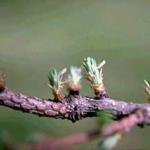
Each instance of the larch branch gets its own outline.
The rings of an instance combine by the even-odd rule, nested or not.
[[[102,97],[98,98],[94,98],[83,96],[76,94],[71,94],[67,96],[61,101],[55,101],[51,99],[42,99],[35,97],[24,95],[26,94],[18,93],[14,92],[9,89],[5,88],[0,94],[0,105],[6,106],[13,109],[18,110],[25,112],[47,117],[56,118],[66,119],[70,120],[74,122],[83,118],[89,117],[93,117],[97,116],[97,112],[100,111],[108,111],[113,115],[113,119],[118,119],[129,115],[138,110],[140,110],[141,115],[142,119],[140,118],[141,122],[137,122],[140,124],[150,124],[150,104],[144,104],[134,103],[116,100],[109,98]]]

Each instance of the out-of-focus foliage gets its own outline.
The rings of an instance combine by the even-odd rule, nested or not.
[[[111,119],[112,119],[112,115],[109,113],[105,111],[101,111],[97,113],[98,117],[97,116],[97,121],[100,126],[101,127],[102,127],[107,124],[110,123]]]
[[[116,133],[102,140],[100,144],[99,145],[100,150],[111,150],[115,147],[122,137],[123,136],[119,133]]]
[[[142,102],[146,101],[147,97],[143,90],[144,86],[143,79],[150,79],[150,30],[150,1],[146,0],[134,0],[130,1],[108,0],[103,1],[97,0],[40,0],[0,0],[0,70],[4,72],[7,76],[7,86],[11,88],[15,91],[19,91],[31,95],[35,95],[41,97],[49,97],[49,90],[47,86],[48,81],[47,76],[48,69],[54,67],[60,69],[74,65],[80,66],[83,58],[90,56],[96,59],[97,61],[105,59],[108,62],[104,69],[104,82],[110,96],[115,98]],[[0,135],[5,132],[11,135],[16,143],[25,143],[31,134],[38,133],[48,134],[50,136],[62,136],[77,132],[86,131],[95,128],[96,122],[94,118],[85,119],[75,124],[67,121],[44,118],[40,118],[36,116],[27,114],[2,107],[0,107]],[[137,128],[122,140],[116,149],[121,149],[125,147],[125,149],[149,149],[150,145],[149,138],[149,128],[141,129]],[[96,149],[99,139],[81,146],[77,147],[79,149]],[[92,96],[92,91],[84,81],[81,91],[82,94]]]

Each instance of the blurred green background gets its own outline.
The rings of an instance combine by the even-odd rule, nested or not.
[[[47,86],[47,74],[50,67],[55,67],[59,69],[72,65],[76,65],[80,66],[83,58],[89,56],[94,57],[98,61],[105,59],[107,63],[104,68],[105,84],[112,98],[130,100],[136,102],[146,102],[146,95],[143,90],[144,86],[144,79],[150,79],[150,71],[149,67],[150,63],[150,0],[132,0],[128,1],[118,0],[46,0],[0,0],[0,70],[7,74],[7,86],[15,91],[23,92],[29,95],[35,95],[39,97],[47,97],[52,96]],[[95,119],[85,119],[74,124],[65,120],[57,120],[49,118],[43,118],[2,107],[0,107],[0,139],[9,138],[16,143],[21,144],[28,143],[29,139],[35,134],[46,134],[55,137],[62,137],[70,134],[93,129],[96,125]],[[135,128],[119,143],[115,150],[124,149],[130,149],[148,150],[150,146],[150,130],[147,126],[145,129]],[[89,143],[74,147],[75,150],[96,149],[99,139]],[[93,93],[84,80],[82,92],[84,94]]]

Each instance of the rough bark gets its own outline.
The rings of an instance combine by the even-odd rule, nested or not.
[[[43,99],[35,97],[24,95],[26,94],[18,93],[14,92],[9,89],[5,88],[5,90],[1,91],[0,96],[0,105],[6,106],[13,109],[42,116],[54,118],[68,119],[74,122],[83,118],[88,117],[93,117],[97,116],[97,112],[100,111],[104,111],[102,110],[108,111],[113,115],[113,119],[119,119],[125,116],[127,116],[138,110],[140,110],[139,120],[140,120],[139,124],[150,124],[150,104],[144,104],[134,103],[116,100],[109,98],[106,97],[94,98],[83,96],[76,94],[71,94],[65,97],[61,102],[50,99]]]

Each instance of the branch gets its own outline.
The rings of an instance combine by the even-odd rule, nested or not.
[[[137,111],[136,111],[132,114],[126,117],[125,117],[118,121],[113,122],[107,125],[105,125],[101,128],[97,129],[95,129],[89,132],[85,132],[71,135],[61,138],[48,138],[47,140],[47,137],[40,142],[39,142],[36,144],[31,145],[29,149],[32,150],[56,150],[69,148],[69,149],[75,145],[80,144],[81,144],[94,140],[94,139],[102,137],[100,145],[101,144],[103,144],[103,147],[105,143],[102,142],[105,142],[107,140],[111,139],[109,138],[116,140],[116,144],[114,146],[117,144],[125,133],[130,131],[132,127],[133,127],[137,124],[140,123],[142,118],[141,113],[138,109]],[[117,134],[120,137],[116,139],[114,139]],[[111,147],[110,142],[106,143]]]
[[[134,126],[138,124],[141,125],[141,122],[145,121],[143,120],[144,118],[142,114],[145,112],[140,112],[143,110],[138,110],[133,113],[125,117],[118,121],[116,121],[104,126],[102,130],[103,137],[104,136],[109,136],[116,133],[121,132],[129,132]]]
[[[49,138],[44,141],[44,140],[37,144],[34,144],[28,149],[33,150],[60,150],[60,149],[62,150],[67,148],[67,149],[73,146],[78,144],[82,144],[95,139],[99,137],[100,135],[100,130],[92,130],[94,131],[80,133],[71,135],[61,138]]]
[[[142,104],[126,102],[122,101],[114,100],[110,98],[104,98],[104,97],[97,99],[79,95],[69,95],[65,97],[62,101],[57,101],[50,99],[42,99],[35,97],[28,96],[21,93],[17,93],[12,91],[9,89],[5,88],[0,94],[0,105],[6,106],[16,110],[19,110],[25,112],[47,117],[56,118],[67,119],[72,121],[76,121],[86,117],[93,117],[97,116],[97,111],[101,111],[105,110],[110,112],[113,116],[113,119],[118,119],[123,117],[129,115],[137,110],[142,110],[141,115],[143,118],[140,123],[143,124],[150,124],[150,104]]]
[[[5,76],[2,74],[0,77],[0,105],[6,106],[18,110],[34,114],[41,116],[56,118],[66,119],[70,120],[74,122],[83,118],[88,117],[93,117],[97,116],[97,111],[109,111],[113,115],[113,119],[119,119],[125,116],[127,116],[140,109],[140,122],[137,124],[150,124],[150,104],[146,104],[130,103],[122,101],[114,100],[108,97],[108,94],[105,88],[103,81],[103,74],[102,70],[105,63],[103,60],[98,66],[95,59],[89,57],[84,59],[83,66],[86,72],[86,77],[90,83],[91,86],[95,93],[96,97],[94,98],[79,95],[79,91],[81,87],[81,81],[82,76],[81,72],[81,68],[73,67],[70,68],[70,72],[67,79],[63,81],[63,76],[67,71],[66,67],[59,72],[55,69],[51,69],[48,76],[49,82],[49,86],[51,89],[54,96],[54,100],[52,99],[42,99],[35,97],[28,96],[21,93],[17,93],[12,91],[6,87],[5,82]],[[63,92],[64,85],[66,85],[69,92],[69,96],[65,96]],[[146,86],[146,90],[149,95],[150,87],[149,83],[145,80]]]
[[[101,131],[94,132],[94,134],[88,133],[83,133],[56,140],[51,140],[50,142],[57,150],[58,145],[65,146],[70,146],[79,143],[85,142],[91,139],[101,133],[101,135],[105,137],[102,142],[102,146],[106,148],[108,147],[113,147],[121,137],[122,132],[126,132],[130,130],[133,126],[138,125],[142,126],[145,125],[150,125],[150,104],[146,103],[142,104],[138,103],[127,102],[113,99],[109,97],[103,82],[103,74],[102,70],[105,63],[103,60],[98,66],[95,59],[88,57],[84,59],[82,65],[86,72],[86,78],[90,83],[92,89],[94,90],[95,96],[94,98],[80,95],[81,81],[82,76],[81,72],[81,68],[75,67],[74,66],[70,67],[70,72],[64,81],[64,75],[67,71],[66,67],[59,72],[55,69],[51,69],[48,74],[49,84],[48,84],[52,92],[54,99],[43,99],[26,95],[21,93],[14,92],[6,87],[5,82],[5,77],[2,73],[0,76],[0,105],[2,105],[13,109],[22,111],[27,113],[31,113],[39,116],[55,118],[66,119],[70,120],[73,122],[80,120],[87,117],[96,117],[98,111],[106,111],[112,114],[112,119],[119,121],[114,122],[107,126],[104,126]],[[145,90],[148,95],[150,101],[150,84],[145,80],[146,87]],[[65,86],[70,93],[65,97],[63,90]]]

